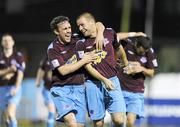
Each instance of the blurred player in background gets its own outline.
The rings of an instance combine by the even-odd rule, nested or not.
[[[39,87],[41,83],[42,79],[44,82],[44,86],[42,92],[42,94],[44,98],[44,102],[48,109],[48,116],[47,123],[47,127],[54,127],[55,119],[54,121],[55,117],[55,110],[56,112],[55,106],[50,94],[50,91],[49,91],[51,87],[52,75],[51,66],[48,60],[47,56],[45,57],[41,60],[40,65],[37,72],[36,81],[36,86]]]
[[[16,113],[16,109],[20,101],[22,92],[21,87],[21,81],[22,83],[25,68],[25,64],[24,57],[21,52],[18,52],[13,49],[15,42],[11,34],[3,34],[1,42],[3,50],[0,54],[0,109],[4,111],[7,127],[17,127]]]
[[[123,127],[125,121],[125,117],[126,109],[124,99],[122,94],[120,85],[119,81],[117,77],[117,71],[115,67],[116,65],[116,61],[114,57],[114,50],[115,50],[122,53],[124,63],[127,64],[127,60],[126,57],[125,52],[122,52],[123,48],[122,50],[121,44],[117,41],[117,37],[115,31],[110,28],[106,28],[103,35],[104,35],[104,45],[102,49],[100,50],[96,49],[94,42],[97,35],[96,29],[95,20],[94,16],[91,14],[86,12],[86,13],[81,14],[77,19],[77,24],[79,28],[79,29],[85,37],[85,39],[77,43],[77,50],[79,54],[80,58],[81,57],[83,53],[92,51],[96,53],[98,57],[97,60],[85,66],[86,70],[89,72],[88,77],[86,83],[86,94],[87,100],[88,110],[91,120],[93,120],[94,124],[95,127],[103,127],[105,114],[105,110],[109,110],[108,111],[111,115],[112,120],[115,126],[118,127]],[[99,77],[98,79],[95,74],[97,70],[101,75],[100,79]],[[96,71],[91,71],[93,67]]]
[[[117,66],[117,67],[119,74],[118,76],[121,83],[121,86],[126,105],[127,113],[127,127],[135,127],[135,119],[144,117],[144,94],[143,96],[144,90],[144,81],[146,76],[151,77],[155,76],[154,75],[154,70],[157,66],[157,62],[155,54],[150,39],[142,34],[142,36],[133,37],[127,38],[121,41],[121,43],[123,46],[125,50],[127,58],[129,62],[127,66],[123,68],[119,66]]]

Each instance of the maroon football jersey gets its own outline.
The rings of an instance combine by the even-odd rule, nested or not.
[[[128,61],[136,61],[140,63],[142,67],[143,66],[147,68],[152,69],[153,69],[157,67],[157,62],[155,54],[153,49],[151,47],[150,50],[143,55],[137,55],[137,53],[136,53],[133,41],[130,38],[126,40],[121,42],[123,46],[127,56]],[[129,91],[132,92],[138,92],[143,93],[144,91],[144,85],[145,75],[141,72],[142,73],[138,73],[131,75],[130,75],[123,73],[123,69],[118,67],[117,66],[118,70],[118,77],[119,77],[122,89],[123,90]]]
[[[9,57],[7,57],[3,54],[5,53],[0,53],[0,69],[5,69],[12,66],[13,65],[15,65],[17,68],[17,70],[10,79],[8,79],[3,76],[0,77],[0,86],[9,85],[14,85],[16,81],[17,75],[17,71],[19,70],[23,72],[24,72],[25,68],[25,63],[23,54],[20,52],[13,52],[13,54]]]
[[[84,75],[81,69],[78,70],[74,72],[64,76],[59,73],[57,69],[59,67],[65,64],[69,64],[77,62],[76,51],[76,43],[79,39],[75,37],[72,37],[71,42],[67,44],[63,44],[59,42],[59,39],[56,39],[49,45],[48,50],[48,58],[52,66],[52,84],[56,86],[57,85],[63,86],[64,85],[78,85],[83,84],[85,80]]]
[[[116,65],[116,61],[114,57],[114,48],[115,48],[119,47],[120,43],[117,41],[117,37],[115,32],[110,28],[106,28],[104,32],[104,38],[105,40],[103,50],[101,51],[96,50],[95,43],[95,38],[90,38],[82,39],[82,40],[77,42],[77,51],[80,58],[81,58],[84,52],[88,52],[92,51],[96,52],[96,53],[98,57],[96,61],[94,62],[93,62],[92,66],[101,74],[105,77],[108,78],[112,77],[117,75],[117,71],[115,67]],[[92,76],[87,73],[89,79],[93,80],[97,80],[96,79],[92,77]]]
[[[43,78],[44,82],[44,86],[46,89],[50,89],[51,87],[52,74],[51,65],[49,61],[48,62],[48,57],[47,56],[43,58],[40,63],[40,67],[45,73],[44,77]]]

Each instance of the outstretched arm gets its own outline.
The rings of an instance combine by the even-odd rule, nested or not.
[[[133,37],[144,36],[146,37],[147,35],[145,33],[141,32],[119,32],[118,34],[117,32],[117,37],[118,41],[121,40],[123,40],[129,37]]]

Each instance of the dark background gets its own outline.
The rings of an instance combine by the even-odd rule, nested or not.
[[[7,32],[13,34],[16,41],[16,45],[17,49],[23,52],[26,56],[26,61],[27,65],[26,74],[27,77],[34,77],[36,73],[39,62],[42,57],[45,53],[48,45],[52,40],[54,36],[50,30],[49,25],[52,18],[59,15],[64,15],[69,17],[71,21],[73,32],[78,31],[75,22],[77,17],[80,13],[88,11],[92,13],[96,17],[97,21],[103,22],[106,27],[111,27],[117,32],[121,30],[122,11],[123,5],[124,0],[0,0],[0,35]],[[152,35],[153,39],[153,46],[157,54],[159,66],[157,70],[158,73],[165,72],[180,72],[179,58],[180,50],[179,52],[180,45],[179,41],[180,37],[179,35],[180,31],[180,0],[154,0],[153,27]],[[129,27],[129,31],[145,31],[145,21],[146,15],[147,1],[149,0],[131,0],[131,11]]]

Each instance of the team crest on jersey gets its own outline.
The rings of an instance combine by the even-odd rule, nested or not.
[[[66,63],[67,64],[71,64],[77,62],[77,58],[76,55],[74,55],[69,59],[68,60]]]
[[[147,62],[147,58],[145,57],[141,57],[140,61],[143,63],[146,63]]]
[[[101,62],[103,58],[104,60],[107,54],[107,52],[100,50],[96,50],[92,51],[95,52],[97,56],[97,58],[94,62],[94,64],[102,63]]]
[[[104,46],[106,46],[109,42],[108,38],[105,38],[104,41]]]

